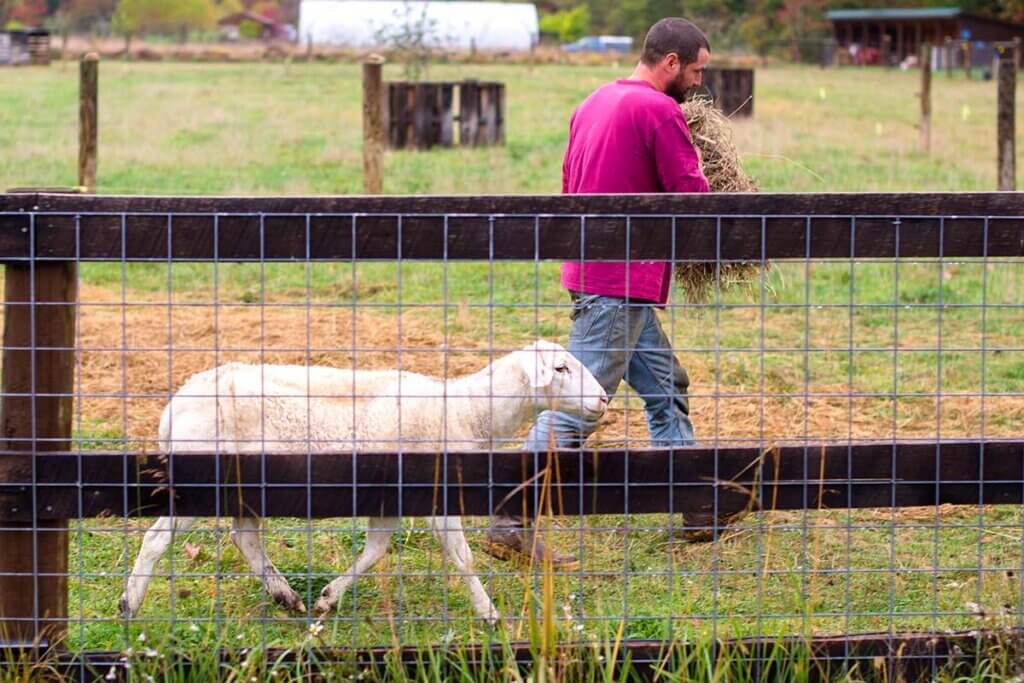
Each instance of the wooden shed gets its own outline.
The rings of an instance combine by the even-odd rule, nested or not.
[[[229,14],[218,20],[218,25],[223,35],[230,40],[238,40],[242,39],[241,30],[242,24],[247,22],[259,26],[261,40],[270,40],[281,36],[281,26],[277,21],[257,13],[243,10]]]
[[[50,31],[43,29],[25,29],[19,30],[0,31],[0,65],[48,65],[50,61]]]
[[[1016,37],[1024,39],[1024,24],[1009,22],[967,12],[958,7],[940,7],[936,8],[898,8],[833,10],[826,14],[832,24],[835,41],[841,49],[855,53],[866,49],[872,56],[860,63],[882,63],[887,55],[890,63],[897,63],[918,52],[921,44],[943,45],[948,38],[958,42],[989,44],[995,42],[1013,41]],[[977,64],[983,64],[991,58],[976,50]]]

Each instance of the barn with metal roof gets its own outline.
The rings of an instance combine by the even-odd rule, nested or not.
[[[965,11],[958,7],[940,7],[936,8],[897,8],[832,10],[826,16],[833,26],[834,38],[840,48],[849,49],[850,45],[879,50],[887,35],[892,61],[901,61],[908,56],[917,54],[921,44],[943,45],[947,40],[987,43],[1012,41],[1016,38],[1024,39],[1024,25],[992,18]]]

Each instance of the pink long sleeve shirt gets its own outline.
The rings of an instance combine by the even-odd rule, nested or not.
[[[675,100],[644,81],[623,79],[603,86],[590,95],[577,109],[570,122],[570,137],[563,164],[563,194],[575,194],[708,192],[709,188],[680,106]],[[663,261],[592,261],[588,262],[570,261],[562,264],[561,282],[564,287],[573,291],[642,300],[663,304],[667,302],[671,279],[671,264]]]

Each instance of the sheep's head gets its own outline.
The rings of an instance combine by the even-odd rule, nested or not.
[[[519,352],[530,386],[534,391],[539,409],[548,409],[580,415],[589,420],[596,420],[604,414],[609,399],[606,392],[589,370],[561,345],[543,340],[538,340]]]

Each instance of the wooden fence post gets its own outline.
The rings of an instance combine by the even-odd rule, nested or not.
[[[98,54],[90,53],[82,58],[80,65],[79,119],[79,141],[78,184],[88,193],[94,193],[96,189],[97,175],[98,145]]]
[[[970,41],[964,41],[962,44],[964,63],[965,76],[969,81],[972,77],[972,60],[973,62],[972,47]]]
[[[1016,63],[1015,48],[1002,46],[997,48],[998,58],[998,89],[997,122],[998,155],[998,190],[1003,191],[1016,191],[1015,131]]]
[[[5,270],[2,395],[0,399],[0,438],[5,449],[33,452],[70,451],[74,358],[74,313],[77,297],[77,267],[75,263],[7,263]],[[59,644],[67,628],[67,597],[68,536],[66,519],[29,522],[2,522],[0,539],[0,641],[22,646]],[[0,468],[0,480],[30,488],[37,477],[33,467],[18,468]]]
[[[384,147],[383,85],[382,76],[383,58],[372,54],[363,63],[363,153],[364,191],[368,194],[380,194],[383,189],[382,174]]]
[[[919,142],[922,153],[930,154],[931,130],[931,91],[932,73],[931,64],[932,50],[930,44],[924,43],[920,49],[921,85],[920,97],[921,101],[921,118],[919,128]]]
[[[6,263],[0,416],[0,442],[5,449],[31,452],[70,451],[75,345],[74,326],[77,301],[77,264],[56,262]],[[67,588],[68,541],[67,520],[37,520],[33,523],[3,522],[0,535],[0,642],[22,647],[45,647],[59,645],[67,629]],[[94,192],[96,187],[98,146],[98,56],[91,52],[80,61],[78,191]],[[37,479],[32,468],[18,469],[0,468],[0,481],[30,488]]]

